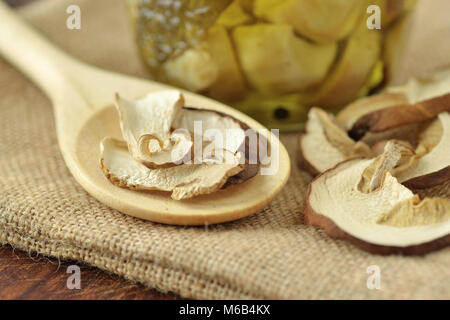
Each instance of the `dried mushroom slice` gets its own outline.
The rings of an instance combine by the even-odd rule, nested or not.
[[[356,140],[360,139],[369,132],[374,133],[384,132],[388,130],[411,124],[421,123],[434,118],[441,112],[450,111],[450,93],[433,98],[412,104],[400,105],[386,108],[369,113],[363,116],[357,120],[349,131],[349,135]]]
[[[443,247],[450,244],[450,201],[442,198],[427,198],[421,200],[387,171],[383,175],[378,187],[372,191],[368,191],[361,188],[363,176],[371,166],[380,167],[375,164],[382,156],[372,159],[353,159],[340,163],[336,167],[325,172],[312,181],[308,186],[304,209],[305,221],[310,225],[324,229],[326,233],[333,237],[347,239],[367,250],[372,252],[385,254],[397,252],[409,254],[423,254],[431,250]],[[388,155],[384,153],[384,159],[390,159]],[[390,153],[392,149],[384,151]]]
[[[124,140],[127,142],[128,148],[132,156],[138,161],[151,168],[171,166],[180,161],[190,152],[192,146],[191,137],[187,134],[182,134],[172,135],[171,127],[174,120],[183,106],[184,102],[183,96],[179,91],[173,90],[168,90],[148,94],[141,99],[130,101],[116,94],[116,106],[119,112],[121,129]]]
[[[312,174],[315,175],[328,169],[345,160],[356,157],[372,157],[372,152],[366,144],[362,142],[356,142],[349,138],[346,133],[336,122],[332,115],[318,108],[312,108],[309,112],[308,117],[308,121],[306,125],[306,133],[300,136],[300,166]]]
[[[373,163],[364,170],[359,186],[359,189],[367,192],[371,192],[379,188],[382,182],[385,172],[392,172],[399,165],[406,162],[415,154],[410,145],[402,141],[390,140],[384,145],[384,150],[376,159]]]
[[[173,128],[177,129],[181,128],[186,130],[192,134],[195,138],[194,133],[200,133],[202,135],[201,140],[208,142],[216,142],[221,144],[224,149],[233,153],[233,154],[237,152],[245,140],[245,131],[247,128],[243,123],[230,116],[211,110],[184,107],[174,121]],[[218,138],[223,138],[219,141],[214,141]]]
[[[434,120],[422,134],[419,144],[416,149],[417,156],[411,160],[408,166],[401,170],[398,170],[395,174],[398,180],[411,188],[427,188],[442,184],[450,179],[450,113],[446,112],[440,114],[436,120]]]
[[[347,106],[337,114],[337,121],[349,134],[353,139],[363,141],[371,146],[381,140],[396,139],[406,140],[415,145],[419,128],[418,124],[431,119],[441,112],[450,109],[449,87],[450,83],[450,69],[436,73],[428,79],[410,79],[406,85],[387,88],[384,92],[357,100]]]
[[[350,130],[356,121],[360,118],[366,114],[382,109],[398,105],[403,105],[408,104],[408,99],[406,95],[402,93],[394,93],[387,92],[379,94],[365,97],[357,100],[353,102],[348,105],[337,114],[336,119],[340,125],[342,125],[345,130]]]
[[[413,123],[409,124],[390,129],[380,132],[372,133],[374,132],[367,132],[359,141],[368,144],[372,149],[381,141],[385,142],[392,139],[401,140],[407,142],[413,146],[417,145],[418,136],[420,128],[420,123]]]
[[[253,177],[259,172],[260,164],[258,157],[258,150],[254,150],[248,146],[249,137],[248,136],[250,128],[244,123],[228,115],[216,111],[204,109],[200,109],[189,107],[184,107],[175,120],[173,126],[176,128],[183,128],[191,133],[195,141],[196,137],[194,133],[196,123],[201,126],[201,130],[203,143],[206,147],[203,151],[209,152],[210,147],[214,147],[215,137],[214,133],[220,132],[218,137],[222,137],[221,147],[234,154],[243,153],[239,155],[243,170],[236,175],[228,179],[227,184],[240,184]],[[255,131],[255,139],[261,138]],[[256,146],[261,147],[261,145],[256,141]],[[195,161],[195,153],[191,156]],[[250,160],[255,159],[256,163]]]
[[[217,191],[225,184],[228,178],[239,173],[242,169],[239,163],[239,157],[225,150],[222,158],[219,164],[216,159],[212,159],[210,163],[192,164],[185,164],[168,168],[151,169],[134,160],[128,151],[125,142],[111,138],[105,138],[101,143],[101,168],[108,179],[115,185],[126,188],[136,190],[156,190],[172,192],[171,197],[175,200],[179,200],[191,198],[198,195],[207,194]]]
[[[168,146],[161,148],[158,141],[151,136],[147,135],[142,137],[139,142],[141,152],[141,156],[138,161],[150,168],[154,168],[169,167],[183,163],[190,153],[193,143],[190,135],[188,131],[179,130],[179,131],[172,133],[170,139],[170,143]]]

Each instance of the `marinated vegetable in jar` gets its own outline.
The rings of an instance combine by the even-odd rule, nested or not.
[[[129,0],[129,9],[140,54],[156,80],[206,95],[231,105],[250,115],[267,126],[285,129],[300,129],[310,107],[317,106],[333,110],[338,109],[357,98],[366,95],[383,81],[383,38],[390,25],[412,6],[413,1],[402,0],[198,0]],[[379,7],[380,29],[367,27],[372,11],[367,9],[373,4]]]

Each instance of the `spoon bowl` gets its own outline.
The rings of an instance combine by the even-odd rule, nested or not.
[[[112,105],[101,109],[93,114],[83,125],[76,140],[75,150],[78,165],[76,169],[78,173],[77,180],[89,193],[102,202],[120,211],[143,219],[170,224],[189,225],[197,225],[210,224],[229,221],[241,218],[253,213],[265,207],[278,193],[286,181],[289,173],[289,166],[283,166],[276,175],[258,175],[241,184],[231,185],[226,188],[216,192],[181,201],[172,200],[169,193],[165,192],[143,191],[137,191],[120,188],[110,183],[103,174],[99,166],[100,153],[99,148],[99,143],[104,136],[109,136],[121,139],[121,135],[117,111]],[[227,108],[216,108],[213,109],[231,114]]]
[[[264,208],[279,192],[287,181],[290,171],[290,161],[287,151],[281,143],[277,143],[278,161],[278,169],[274,175],[257,175],[241,184],[233,185],[214,193],[180,201],[172,200],[169,193],[136,191],[120,188],[110,183],[100,170],[100,141],[107,136],[122,139],[117,112],[112,103],[116,92],[127,98],[139,98],[150,92],[172,88],[165,85],[103,70],[87,65],[63,53],[17,17],[0,1],[0,53],[39,86],[53,102],[59,147],[69,170],[80,185],[94,197],[103,203],[126,214],[151,221],[179,225],[198,225],[211,224],[235,220],[247,216]],[[186,105],[218,111],[232,116],[264,134],[270,147],[278,138],[254,120],[240,112],[223,104],[197,94],[181,90],[185,97]]]

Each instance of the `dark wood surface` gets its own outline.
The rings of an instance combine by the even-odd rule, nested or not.
[[[40,256],[33,252],[27,253],[13,248],[8,245],[0,246],[0,299],[178,299],[175,294],[163,294],[155,290],[148,289],[141,285],[133,283],[115,275],[105,272],[100,269],[71,261],[58,261],[57,259]],[[67,289],[67,281],[71,274],[66,273],[69,265],[78,265],[80,269],[81,289]],[[11,5],[16,6],[24,4],[33,0],[6,0]]]
[[[26,253],[20,250],[14,249],[10,245],[0,246],[0,299],[156,299],[160,300],[177,299],[178,297],[172,294],[163,294],[155,290],[148,289],[143,286],[124,279],[118,276],[105,272],[100,269],[71,261],[61,261],[32,253]],[[72,274],[67,272],[69,265],[76,265],[80,267],[80,289],[69,289],[67,283]]]

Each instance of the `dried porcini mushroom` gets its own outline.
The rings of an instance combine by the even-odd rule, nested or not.
[[[306,132],[300,136],[300,161],[299,163],[302,168],[314,175],[326,170],[345,160],[356,157],[372,157],[372,152],[369,147],[365,143],[353,141],[341,127],[337,123],[332,115],[318,108],[312,108],[309,112],[306,127]]]
[[[408,165],[395,172],[397,179],[402,183],[412,189],[421,189],[433,187],[442,184],[450,179],[450,112],[442,112],[422,133],[416,151],[417,156],[412,159]]]
[[[353,139],[358,140],[362,138],[367,132],[375,133],[387,131],[387,130],[397,128],[405,125],[418,123],[433,119],[440,113],[446,111],[450,111],[450,93],[413,104],[411,104],[394,106],[378,110],[365,115],[358,119],[350,129],[349,134]]]
[[[233,153],[236,153],[245,141],[245,130],[249,128],[243,123],[232,117],[212,110],[198,109],[190,107],[184,107],[180,111],[173,124],[173,128],[177,129],[181,128],[193,133],[195,132],[195,124],[197,123],[202,134],[202,139],[207,142],[211,142],[215,137],[220,136],[228,138],[223,141],[223,148]],[[220,131],[219,135],[214,134]]]
[[[403,105],[408,104],[408,100],[407,96],[403,93],[397,93],[385,92],[383,93],[374,95],[361,98],[349,104],[336,115],[336,120],[346,131],[351,129],[355,122],[360,118],[366,114],[382,109],[398,105]]]
[[[358,156],[370,157],[377,155],[387,141],[393,139],[402,140],[416,148],[416,154],[411,160],[410,165],[417,161],[430,151],[430,147],[425,147],[430,136],[436,136],[431,130],[425,129],[437,116],[450,110],[450,69],[438,73],[427,79],[412,79],[404,86],[388,88],[382,93],[355,101],[339,112],[334,119],[331,114],[327,115],[323,112],[314,111],[310,114],[306,126],[307,132],[300,139],[300,166],[314,175],[332,167],[339,162]],[[401,177],[401,181],[412,187],[428,188],[448,179],[448,162],[441,158],[440,163],[435,163],[433,168],[440,167],[440,171],[434,171],[433,176],[427,175],[427,179],[419,178],[420,172],[412,173],[412,167],[404,172],[409,172],[408,181]],[[326,122],[322,120],[319,125],[313,114],[322,114],[322,118],[333,119]],[[346,141],[346,144],[335,144],[336,140]],[[353,153],[353,148],[358,147],[359,155]],[[334,132],[328,136],[322,132]],[[334,149],[330,148],[334,141]],[[415,164],[416,168],[423,165]],[[372,152],[366,152],[369,147]]]
[[[436,73],[428,79],[419,79],[413,78],[409,80],[407,84],[402,86],[388,88],[385,92],[367,99],[372,106],[365,109],[364,114],[361,114],[361,107],[357,112],[358,101],[343,110],[338,116],[338,120],[346,122],[349,135],[356,140],[360,139],[368,133],[373,133],[384,132],[388,130],[411,124],[423,122],[432,119],[442,112],[446,111],[450,111],[450,69]],[[405,97],[407,101],[402,101]],[[348,126],[350,121],[351,127]],[[364,106],[359,104],[360,107]]]
[[[324,171],[309,184],[305,201],[304,212],[306,223],[323,229],[332,237],[348,239],[367,250],[378,253],[391,253],[422,254],[450,244],[450,198],[448,194],[448,184],[450,180],[450,95],[449,91],[450,71],[446,71],[427,80],[412,79],[406,86],[388,89],[383,93],[356,101],[340,112],[334,121],[333,116],[322,111],[311,110],[305,133],[300,139],[301,159],[313,163],[317,172]],[[359,142],[371,151],[363,158],[355,158],[342,152],[355,146]],[[335,140],[348,142],[338,144]],[[305,143],[307,136],[310,144]],[[331,168],[333,162],[338,164]]]
[[[419,124],[411,124],[374,135],[366,135],[362,141],[356,141],[350,138],[335,120],[332,115],[318,108],[314,108],[310,111],[305,133],[300,135],[299,142],[300,149],[299,156],[299,166],[313,175],[323,172],[341,162],[356,157],[373,157],[381,153],[387,141],[392,140],[398,140],[411,148],[415,147],[415,155],[410,160],[394,171],[400,181],[413,188],[428,188],[442,183],[450,179],[449,170],[448,150],[450,135],[450,128],[442,129],[449,126],[447,112],[440,113],[437,119]]]
[[[116,104],[120,117],[120,124],[124,141],[106,137],[101,144],[101,167],[105,175],[112,183],[121,187],[137,190],[152,190],[171,191],[173,199],[178,200],[190,198],[198,195],[212,193],[230,184],[242,183],[256,175],[259,169],[259,162],[252,164],[248,159],[246,130],[250,128],[231,116],[210,110],[184,107],[184,99],[180,92],[173,90],[168,90],[149,94],[141,99],[132,102],[116,94]]]
[[[404,163],[414,156],[414,151],[409,144],[403,142],[403,141],[391,140],[384,145],[384,152],[379,155],[373,163],[364,170],[360,184],[359,189],[369,193],[380,187],[385,172],[392,172],[392,170],[403,163]]]
[[[171,197],[175,200],[187,199],[198,195],[211,193],[220,189],[226,182],[228,178],[240,172],[242,168],[239,164],[239,157],[225,150],[223,153],[224,158],[222,163],[206,162],[199,164],[184,164],[168,168],[150,169],[133,159],[127,149],[126,144],[122,141],[111,138],[105,138],[101,143],[101,167],[107,178],[114,184],[118,186],[136,190],[149,190],[172,191]]]
[[[428,78],[411,78],[405,85],[386,88],[383,92],[356,100],[348,105],[337,114],[336,118],[339,123],[347,131],[351,130],[354,126],[356,121],[364,116],[377,111],[391,107],[400,107],[412,106],[420,102],[431,100],[425,103],[425,108],[431,108],[426,113],[433,113],[436,115],[441,112],[433,109],[440,106],[442,97],[450,93],[450,69],[438,72]],[[402,124],[397,123],[401,118],[401,112],[395,115],[395,118],[389,121],[389,126],[397,127]],[[433,101],[434,97],[439,99]]]
[[[347,131],[351,129],[357,121],[366,115],[380,110],[395,106],[404,105],[408,105],[408,97],[402,92],[385,92],[383,93],[362,98],[350,104],[338,113],[336,117],[337,122]],[[395,126],[393,128],[379,132],[367,132],[358,140],[365,143],[373,148],[378,142],[383,141],[385,142],[390,139],[406,140],[407,141],[414,145],[416,142],[418,131],[418,123],[410,123],[412,124]]]
[[[450,244],[450,200],[442,198],[426,198],[422,200],[410,190],[404,186],[389,172],[383,169],[390,169],[396,165],[405,151],[402,147],[394,142],[390,142],[386,146],[383,154],[373,159],[354,159],[343,162],[320,175],[309,184],[303,210],[307,224],[323,229],[332,237],[347,239],[367,250],[376,253],[387,253],[399,252],[410,254],[423,254],[431,250],[443,247]],[[381,174],[381,180],[377,179]]]
[[[184,102],[180,92],[173,90],[150,93],[141,99],[137,100],[128,100],[116,94],[116,106],[119,112],[122,135],[133,158],[151,168],[174,165],[177,161],[181,161],[185,155],[190,152],[192,144],[190,137],[182,134],[173,135],[171,130],[173,122],[183,106]]]
[[[195,131],[194,126],[197,120],[201,126],[201,130],[205,132],[209,130],[214,133],[218,131],[226,138],[224,143],[221,147],[235,154],[240,151],[246,155],[241,161],[243,170],[234,176],[229,178],[225,186],[232,184],[240,184],[253,177],[258,173],[260,165],[259,160],[255,163],[249,159],[258,159],[258,150],[253,150],[248,147],[248,139],[245,133],[250,128],[244,123],[228,115],[215,111],[202,109],[198,109],[190,107],[184,107],[180,112],[179,116],[175,120],[173,126],[176,128],[183,128],[191,132]],[[212,135],[204,134],[202,138],[205,143],[214,143]],[[195,161],[195,149],[192,156]],[[255,139],[262,139],[258,134]],[[258,147],[265,145],[257,143]],[[194,135],[193,139],[197,138]],[[208,149],[207,144],[205,149]]]

